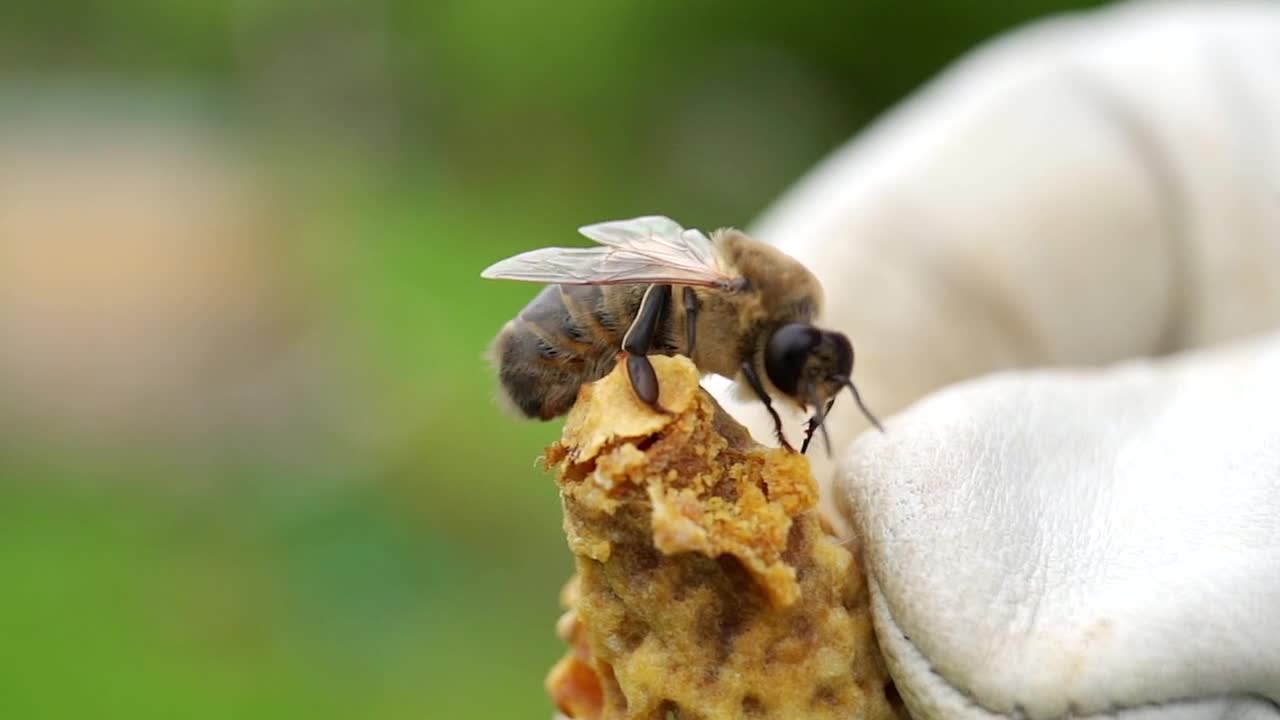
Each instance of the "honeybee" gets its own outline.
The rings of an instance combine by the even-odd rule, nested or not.
[[[735,229],[718,229],[709,237],[659,215],[583,226],[578,232],[602,245],[589,248],[544,248],[516,255],[484,269],[481,277],[549,283],[498,335],[489,349],[506,396],[524,416],[548,420],[569,412],[582,385],[606,376],[622,358],[636,396],[660,412],[658,381],[648,354],[688,356],[703,373],[713,373],[745,382],[770,412],[780,444],[791,451],[772,397],[782,397],[804,409],[813,408],[800,452],[805,452],[817,428],[831,452],[824,420],[838,392],[848,387],[865,418],[883,432],[882,426],[864,404],[851,379],[854,356],[852,345],[845,335],[812,326],[824,296],[819,281],[806,267],[786,254]]]

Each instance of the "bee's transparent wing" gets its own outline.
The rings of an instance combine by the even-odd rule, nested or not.
[[[675,265],[719,269],[719,262],[712,243],[701,231],[694,229],[686,230],[673,220],[663,216],[645,216],[626,220],[600,223],[579,228],[579,232],[585,236],[607,246],[653,256]]]
[[[686,230],[667,217],[651,216],[582,227],[579,232],[605,246],[593,248],[546,248],[523,253],[490,266],[481,275],[486,278],[521,280],[554,284],[605,285],[614,284],[664,283],[725,288],[733,286],[737,280],[722,269],[712,242],[698,230]]]
[[[681,267],[668,264],[649,255],[606,247],[591,248],[545,248],[524,253],[497,263],[482,271],[482,277],[493,279],[510,279],[554,284],[579,285],[643,284],[654,283],[726,288],[734,285],[734,279],[716,271],[702,267]]]

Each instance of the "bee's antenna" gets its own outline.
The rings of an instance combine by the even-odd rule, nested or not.
[[[883,427],[873,414],[868,409],[864,404],[856,388],[850,379],[844,378],[843,382],[850,390],[860,410],[864,415],[881,433],[885,432]]]

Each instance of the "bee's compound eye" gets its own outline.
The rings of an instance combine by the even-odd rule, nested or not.
[[[847,337],[837,332],[824,332],[826,342],[832,347],[832,368],[838,376],[846,378],[851,377],[854,358],[854,352],[851,343]]]
[[[814,327],[803,324],[794,323],[780,327],[771,336],[765,350],[765,370],[770,380],[779,391],[794,396],[797,391],[802,373],[809,356],[821,341],[821,333]]]

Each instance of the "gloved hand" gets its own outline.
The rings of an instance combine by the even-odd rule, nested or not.
[[[916,718],[1280,718],[1280,333],[1199,353],[1194,350],[1280,327],[1280,4],[1210,2],[1123,7],[1032,26],[981,50],[827,161],[751,229],[814,268],[828,292],[823,324],[848,333],[857,351],[853,377],[869,407],[887,417],[885,435],[868,431],[852,402],[842,399],[829,420],[838,467],[825,460],[820,445],[809,453],[865,549],[877,632],[900,691]],[[770,435],[759,409],[748,410],[758,438]]]

